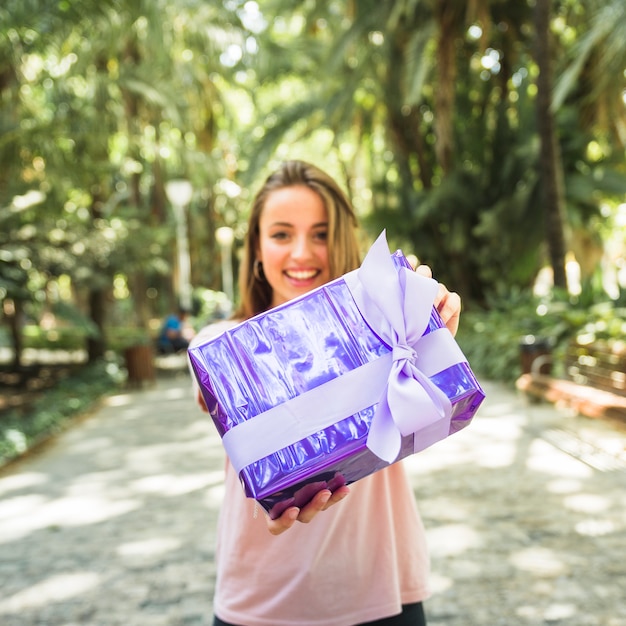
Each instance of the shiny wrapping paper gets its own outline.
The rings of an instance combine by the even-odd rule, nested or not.
[[[396,339],[406,331],[380,330],[380,309],[371,315],[355,282],[368,263],[370,285],[395,283],[401,274],[402,284],[418,280],[400,251],[390,256],[383,233],[366,258],[362,268],[290,302],[256,316],[189,350],[190,362],[212,418],[243,485],[246,495],[257,500],[274,518],[291,505],[302,506],[322,487],[334,488],[359,480],[468,426],[485,396],[471,369],[434,308],[435,281],[421,278],[429,294],[421,298],[422,283],[410,288],[418,292],[398,306],[397,317],[408,318],[418,300],[425,326],[412,333],[429,344],[423,351],[415,338]],[[449,354],[439,366],[421,371],[423,363],[438,359],[446,350]],[[375,430],[382,435],[383,443],[371,441]],[[383,310],[392,296],[381,294]],[[394,416],[404,410],[408,419]],[[388,274],[376,274],[381,265]],[[375,418],[377,411],[388,415]],[[397,391],[387,389],[395,384]]]

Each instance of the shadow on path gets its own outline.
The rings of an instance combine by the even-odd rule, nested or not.
[[[155,386],[113,396],[94,415],[77,423],[40,451],[0,471],[0,623],[4,626],[67,626],[84,623],[93,626],[209,626],[214,575],[214,530],[222,494],[223,450],[210,420],[194,406],[189,375],[183,371],[158,379]],[[471,426],[406,461],[428,534],[433,564],[433,595],[426,605],[430,626],[498,626],[565,624],[569,626],[626,626],[626,489],[626,433],[613,425],[565,415],[546,405],[529,405],[513,391],[496,384],[485,384],[487,399]]]

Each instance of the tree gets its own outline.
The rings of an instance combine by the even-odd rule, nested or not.
[[[324,10],[310,4],[300,10],[308,26],[296,34],[299,46],[308,48],[302,57],[285,54],[280,71],[261,75],[282,85],[287,58],[304,84],[313,85],[302,97],[283,105],[271,102],[272,116],[278,119],[262,140],[263,159],[288,135],[290,143],[321,126],[333,131],[335,146],[351,141],[358,147],[345,165],[347,185],[366,176],[372,191],[371,211],[366,222],[371,231],[386,227],[394,240],[437,267],[440,277],[461,290],[468,299],[483,299],[485,284],[482,269],[496,265],[484,254],[485,246],[494,248],[492,236],[479,251],[471,235],[480,222],[480,211],[498,200],[492,197],[499,176],[488,177],[490,162],[495,170],[516,134],[506,130],[516,109],[505,99],[518,56],[515,48],[528,15],[517,3],[475,3],[469,15],[463,2],[411,2],[392,3],[362,2],[351,5],[342,19],[319,14]],[[487,48],[499,44],[508,54],[486,80],[475,64]],[[260,48],[273,58],[283,58],[270,28],[263,36]],[[481,37],[469,38],[467,26],[480,17]],[[460,116],[456,109],[457,95],[463,95],[465,108]],[[322,81],[314,70],[320,65],[326,69]],[[289,48],[294,40],[281,41],[283,47]],[[519,137],[526,143],[528,134]]]
[[[335,157],[329,161],[344,173],[347,186],[371,233],[385,226],[393,243],[414,251],[436,268],[437,275],[460,291],[467,302],[485,303],[488,292],[530,288],[550,249],[557,251],[553,265],[564,265],[564,233],[571,219],[584,226],[598,213],[598,194],[619,194],[618,172],[608,158],[592,160],[586,152],[585,128],[574,124],[568,111],[551,111],[553,141],[541,142],[547,135],[539,126],[538,110],[544,110],[552,88],[541,86],[537,97],[536,31],[532,3],[513,0],[466,3],[447,0],[305,4],[298,7],[276,0],[267,15],[279,15],[257,36],[259,52],[242,67],[253,67],[262,84],[255,101],[261,117],[252,130],[262,138],[250,160],[249,179],[275,155],[290,154],[290,147],[329,130]],[[575,50],[570,32],[583,36],[589,24],[580,17],[579,3],[567,2],[558,4],[571,40],[560,39],[549,60],[564,59]],[[539,196],[549,183],[558,184],[561,170],[560,210],[546,220],[547,203]],[[545,177],[540,145],[556,154],[555,174]],[[548,15],[548,27],[553,30],[561,23]],[[550,78],[543,70],[538,81]]]
[[[83,303],[100,333],[89,338],[89,358],[96,359],[104,352],[106,314],[114,274],[125,273],[136,287],[135,300],[141,303],[145,288],[144,273],[171,278],[172,230],[164,212],[165,152],[171,173],[195,179],[206,198],[223,170],[223,152],[211,152],[225,113],[216,86],[216,70],[224,70],[219,54],[235,39],[240,40],[236,17],[223,6],[157,2],[123,2],[113,1],[81,3],[9,2],[0,42],[12,64],[0,69],[3,102],[12,98],[16,105],[0,122],[7,131],[0,144],[3,180],[1,205],[11,218],[7,241],[15,242],[11,262],[11,284],[26,286],[12,291],[12,296],[33,296],[27,284],[36,273],[44,278],[38,285],[62,272],[70,275],[77,290],[77,303]],[[10,199],[29,190],[41,191],[45,199],[20,214],[11,208]],[[20,263],[21,258],[29,259],[29,268]],[[0,292],[4,301],[9,289]],[[200,59],[200,52],[211,55]]]

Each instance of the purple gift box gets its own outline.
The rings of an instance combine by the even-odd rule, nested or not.
[[[383,232],[371,248],[359,269],[285,304],[258,315],[189,350],[190,361],[202,393],[228,455],[241,480],[247,496],[255,499],[275,518],[291,505],[304,506],[317,491],[352,483],[430,445],[469,425],[485,395],[462,353],[433,305],[438,286],[435,281],[416,274],[400,251],[390,255]]]

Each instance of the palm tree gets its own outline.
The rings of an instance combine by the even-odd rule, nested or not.
[[[471,300],[484,301],[487,288],[529,288],[541,264],[545,241],[562,235],[563,223],[558,224],[547,234],[541,223],[546,204],[539,199],[539,149],[531,40],[534,32],[530,2],[492,0],[468,3],[451,0],[401,0],[391,3],[362,0],[345,4],[303,3],[296,7],[284,0],[276,0],[268,6],[268,15],[279,15],[280,32],[275,33],[271,25],[256,36],[260,49],[250,64],[259,80],[251,84],[259,117],[251,132],[263,138],[250,146],[248,180],[264,168],[269,160],[323,128],[330,130],[349,190],[352,182],[367,179],[372,195],[365,202],[355,194],[355,201],[371,210],[365,223],[372,231],[384,225],[401,246],[414,247],[424,259],[436,265],[439,275]],[[580,164],[584,157],[572,141],[569,160]],[[496,67],[484,68],[482,62],[491,59]],[[341,149],[348,143],[354,150]]]
[[[48,188],[46,202],[29,212],[30,223],[41,239],[33,240],[28,256],[40,271],[71,273],[75,286],[80,286],[93,321],[104,330],[106,305],[116,270],[140,277],[154,259],[162,269],[172,248],[161,235],[172,236],[168,228],[140,228],[151,223],[151,215],[164,215],[156,209],[163,198],[164,169],[160,149],[170,149],[172,171],[195,178],[202,187],[218,178],[224,160],[210,150],[225,114],[214,76],[227,74],[218,53],[237,36],[237,18],[221,4],[185,3],[112,1],[75,3],[41,2],[10,2],[6,31],[14,39],[23,31],[46,33],[31,43],[14,40],[5,58],[15,60],[15,64],[0,66],[4,103],[8,88],[18,102],[14,118],[2,117],[0,124],[17,129],[21,119],[27,116],[30,130],[3,134],[0,151],[4,167],[0,169],[0,183],[6,174],[7,183],[33,177],[32,159],[36,157],[44,165],[34,182]],[[19,51],[28,45],[27,52],[46,62],[35,77],[20,76],[20,67],[27,54]],[[104,351],[103,334],[89,340],[90,359],[98,358]],[[20,102],[20,94],[28,90],[36,96]],[[80,204],[80,211],[66,212],[65,206]],[[49,232],[56,232],[54,247],[47,239]],[[92,219],[87,222],[81,217],[86,207]],[[161,246],[163,261],[154,253]],[[137,290],[140,302],[146,287]],[[45,245],[49,254],[37,254]],[[21,158],[10,159],[10,150]],[[24,190],[15,186],[14,195]],[[151,255],[144,254],[152,244]]]
[[[565,192],[562,173],[563,169],[559,142],[556,138],[555,119],[569,109],[577,111],[577,130],[584,137],[601,142],[609,164],[614,151],[617,165],[622,169],[622,181],[625,173],[623,165],[623,151],[626,146],[626,111],[622,102],[626,88],[626,5],[619,0],[606,1],[588,0],[583,3],[569,8],[568,23],[578,34],[577,40],[570,48],[550,38],[547,30],[548,2],[538,2],[537,7],[539,49],[537,60],[541,70],[538,82],[538,103],[539,127],[542,139],[542,168],[546,196],[547,236],[556,285],[566,287],[566,277],[564,266],[564,201]],[[602,177],[587,187],[587,198],[581,198],[584,204],[594,203],[592,198],[601,185],[605,187],[607,196],[623,193],[623,185],[613,183],[610,169],[606,168]],[[572,229],[572,245],[582,236]],[[556,79],[552,80],[552,66],[555,67]],[[584,228],[584,236],[587,240],[590,236]],[[585,260],[581,258],[581,265],[585,268]],[[590,273],[594,265],[585,269]]]
[[[580,35],[565,57],[565,63],[561,65],[555,86],[552,108],[556,111],[571,103],[579,103],[581,127],[586,130],[592,130],[612,139],[623,149],[626,145],[626,109],[623,104],[626,86],[626,4],[620,0],[587,0],[581,4],[585,9],[583,13],[572,11],[571,25],[580,31]]]

